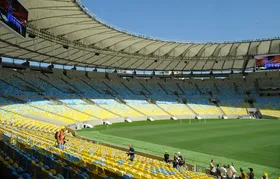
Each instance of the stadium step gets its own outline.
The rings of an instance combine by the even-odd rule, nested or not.
[[[81,79],[81,81],[95,91],[100,94],[104,94],[101,92],[97,89],[91,85],[87,82]]]
[[[69,109],[77,112],[80,113],[87,115],[96,119],[100,119],[98,117],[91,114],[89,114],[85,112],[83,112],[77,109],[71,107],[65,104],[63,105],[68,108],[69,108]]]
[[[13,96],[7,95],[1,95],[1,97],[2,97],[9,100],[19,104],[23,104],[28,103],[26,101],[19,99]]]
[[[40,80],[46,83],[56,89],[64,93],[68,93],[63,90],[57,87],[46,80],[40,77],[38,77]]]
[[[216,90],[218,93],[219,95],[220,93],[220,91],[215,82],[214,85],[214,86]]]
[[[198,91],[199,91],[200,95],[204,94],[202,92],[196,83],[195,82],[195,86]]]
[[[145,87],[146,86],[141,83],[139,83],[149,94],[147,95],[152,95],[152,93]]]
[[[36,118],[31,116],[25,115],[12,111],[6,109],[0,108],[0,111],[4,111],[8,113],[13,114],[15,116],[17,116],[30,119],[37,121],[41,121]],[[53,122],[48,120],[47,121],[43,121],[50,124]]]
[[[164,92],[168,95],[169,94],[167,90],[159,83],[157,83]]]
[[[130,89],[127,85],[122,82],[120,83],[133,94],[137,95],[134,91]]]
[[[182,93],[184,95],[185,94],[184,91],[178,83],[176,83],[176,84],[178,88]]]
[[[52,114],[56,116],[62,117],[69,120],[76,122],[81,122],[77,120],[72,118],[61,115],[60,114],[45,110],[41,108],[34,105],[29,104],[27,104],[33,108],[37,109],[38,110],[46,112]]]
[[[254,83],[255,88],[258,95],[259,95],[260,91],[259,92],[260,88],[259,81],[257,79]]]
[[[24,92],[24,90],[19,88],[20,87],[15,86],[12,84],[2,79],[0,79],[0,81],[18,90]]]
[[[62,78],[61,79],[62,81],[77,91],[78,91],[78,93],[82,94],[84,93],[70,83],[66,80]]]
[[[22,81],[28,85],[29,86],[23,86],[32,90],[34,91],[32,92],[43,92],[45,91],[39,88],[40,87],[35,86],[29,82],[22,78],[16,75],[13,75],[14,77]],[[31,88],[32,86],[32,89]]]
[[[173,116],[173,115],[161,107],[157,104],[155,104],[155,105],[167,114],[171,116]]]
[[[96,105],[94,104],[97,104],[93,101],[87,98],[79,98],[88,104]]]
[[[148,115],[144,113],[133,107],[126,103],[125,105],[137,112],[143,115],[144,116],[148,116]]]
[[[238,88],[238,87],[234,81],[233,85],[234,83],[234,89],[236,93],[240,94]]]
[[[119,93],[111,87],[106,83],[103,81],[101,82],[111,91],[109,92],[113,92],[114,95]]]
[[[60,101],[55,98],[51,97],[43,97],[47,100],[50,101],[55,104],[57,105],[61,105],[64,103]]]
[[[196,116],[198,116],[198,112],[197,114],[187,103],[185,104],[190,111]]]
[[[95,104],[96,106],[106,111],[119,117],[123,117],[121,118],[125,117],[112,111],[101,106],[97,104]]]
[[[222,108],[220,107],[219,103],[215,103],[215,104],[221,113],[225,116],[226,116],[226,114]]]

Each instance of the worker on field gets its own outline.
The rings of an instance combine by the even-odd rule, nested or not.
[[[254,179],[254,175],[253,168],[249,168],[250,172],[249,175],[249,179]]]
[[[170,162],[169,157],[168,151],[165,151],[164,157],[164,161],[167,163],[169,163]]]
[[[247,179],[247,177],[246,173],[245,173],[243,168],[241,166],[240,170],[241,174],[240,179]]]

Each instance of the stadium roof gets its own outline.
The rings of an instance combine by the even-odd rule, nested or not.
[[[17,35],[3,26],[0,26],[0,55],[3,56],[43,62],[70,65],[125,69],[158,70],[172,70],[176,71],[187,70],[210,70],[233,69],[242,69],[254,67],[255,63],[253,56],[257,55],[272,54],[280,54],[280,38],[251,41],[216,43],[186,43],[160,40],[133,34],[114,28],[99,20],[83,5],[79,1],[69,0],[21,0],[22,3],[29,11],[28,34],[36,34],[36,38],[22,38]]]

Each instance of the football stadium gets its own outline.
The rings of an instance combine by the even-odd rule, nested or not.
[[[188,43],[162,40],[142,35],[138,35],[112,26],[96,17],[80,0],[0,0],[0,7],[0,146],[0,158],[1,178],[25,179],[29,178],[48,179],[128,179],[132,178],[147,179],[179,179],[250,178],[277,179],[280,174],[280,37],[219,43]]]

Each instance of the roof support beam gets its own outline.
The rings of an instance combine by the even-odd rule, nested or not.
[[[247,66],[250,59],[250,56],[246,56],[242,58],[244,58],[244,61],[242,69],[242,73],[244,74]]]
[[[29,23],[31,23],[42,20],[51,19],[59,18],[66,17],[70,17],[82,15],[83,16],[86,18],[83,12],[80,13],[76,14],[75,14],[62,15],[54,16],[43,17],[29,20]]]
[[[93,28],[93,26],[86,28],[79,29],[72,31],[69,32],[64,34],[60,34],[59,36],[66,36],[71,34],[74,33],[82,31],[92,30],[96,29],[100,29],[104,28],[104,29],[106,28],[102,25],[98,25],[100,26],[94,26]],[[103,32],[105,32],[104,30]]]
[[[25,48],[19,46],[11,43],[10,42],[6,42],[6,41],[0,39],[0,43],[1,42],[8,44],[10,46],[22,49],[31,53],[35,53],[35,54],[37,53],[39,55],[51,58],[60,60],[67,61],[67,60],[70,61],[77,63],[76,61],[71,60],[62,58],[55,56],[50,55],[43,53],[32,50]],[[35,61],[37,60],[35,59],[34,59]],[[88,65],[90,65],[89,63]]]
[[[48,30],[56,28],[61,27],[68,25],[75,25],[73,24],[79,25],[83,23],[91,22],[89,23],[91,24],[97,24],[94,22],[91,21],[93,20],[85,20],[87,21],[83,21],[77,22],[77,21],[66,23],[62,23],[58,25],[50,27],[44,28],[41,30]]]
[[[91,44],[91,45],[95,45],[99,43],[102,43],[103,41],[116,37],[125,36],[127,36],[121,33],[118,33],[113,31],[112,33],[117,33],[117,34],[103,39],[99,40],[98,41]]]
[[[196,47],[200,44],[194,44],[190,45],[182,54],[178,55],[182,57],[182,60],[186,55],[189,50],[194,47]]]
[[[109,30],[104,30],[104,31],[92,34],[89,35],[82,38],[76,39],[74,40],[76,41],[80,41],[84,39],[85,39],[98,35],[102,34],[106,34],[110,32],[110,33],[114,33],[114,30],[113,32],[110,28]]]

